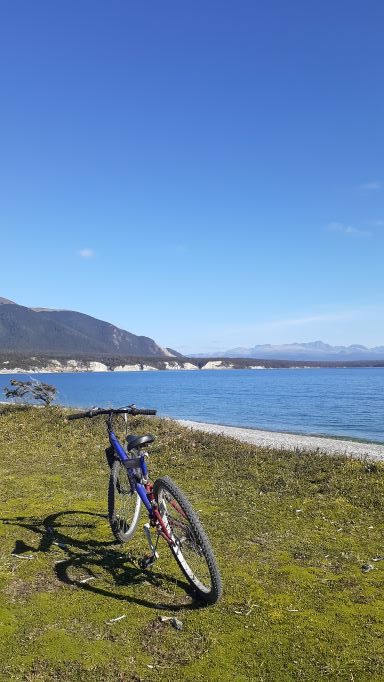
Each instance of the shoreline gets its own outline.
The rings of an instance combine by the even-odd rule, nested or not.
[[[177,419],[175,421],[182,426],[207,433],[229,437],[245,443],[271,449],[278,449],[308,451],[315,451],[331,455],[343,455],[354,458],[384,461],[384,444],[370,443],[347,440],[325,436],[302,435],[282,432],[267,431],[249,428],[228,426]]]
[[[241,367],[222,365],[224,366],[215,366],[205,365],[201,367],[196,366],[191,363],[185,363],[185,366],[167,366],[162,368],[149,365],[144,365],[142,368],[136,365],[129,365],[118,367],[111,369],[105,366],[99,366],[95,368],[90,367],[86,368],[57,368],[49,367],[25,369],[21,368],[4,369],[0,368],[0,375],[39,374],[71,374],[104,373],[146,372],[151,371],[155,372],[184,371],[203,371],[212,370],[216,371],[235,370],[235,371],[244,370],[256,371],[257,370],[293,370],[321,369],[321,366],[300,366],[294,365],[285,367],[255,366],[247,366]],[[328,367],[331,369],[348,369],[348,367]],[[357,367],[360,369],[366,369],[366,367]]]
[[[286,365],[256,364],[237,365],[234,361],[223,360],[217,361],[208,361],[203,366],[187,361],[164,361],[158,366],[150,364],[150,360],[141,363],[118,365],[112,367],[97,361],[85,362],[69,360],[64,364],[54,360],[49,364],[40,367],[32,365],[28,368],[18,367],[5,367],[0,365],[0,375],[26,375],[35,374],[39,375],[104,373],[156,372],[183,371],[224,371],[228,370],[243,371],[300,370],[337,369],[335,370],[352,369],[384,369],[384,366],[367,364],[355,365],[339,364],[335,365],[329,364],[290,364]]]
[[[280,449],[305,452],[316,452],[320,454],[341,455],[357,459],[366,459],[378,461],[384,461],[384,444],[349,439],[345,437],[297,434],[288,432],[268,431],[254,428],[240,427],[180,419],[159,414],[160,418],[173,421],[184,427],[214,435],[218,435],[230,438],[259,447],[271,449]],[[0,405],[16,405],[10,401],[0,401]],[[33,405],[28,405],[42,409],[42,405]],[[60,406],[66,409],[76,409],[68,406]]]

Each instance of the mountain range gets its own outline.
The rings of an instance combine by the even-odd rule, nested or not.
[[[0,298],[0,350],[18,353],[40,353],[85,355],[94,354],[102,356],[106,354],[115,356],[174,357],[177,353],[160,346],[151,338],[144,336],[139,336],[119,328],[109,323],[85,314],[68,310],[60,310],[41,308],[30,308],[19,305],[5,298]]]
[[[151,338],[144,336],[139,336],[86,314],[69,310],[24,307],[8,299],[0,297],[0,352],[8,352],[20,354],[49,354],[53,357],[65,355],[102,357],[107,355],[117,357],[132,357],[183,358],[182,354],[170,348],[163,348]],[[384,361],[384,346],[370,348],[356,344],[348,346],[335,346],[319,341],[278,345],[265,344],[254,346],[250,348],[240,347],[212,354],[190,354],[190,358],[245,358],[263,360],[302,361],[315,362]]]
[[[210,357],[237,358],[249,358],[282,360],[325,361],[348,361],[371,360],[384,360],[384,346],[380,346],[372,348],[368,348],[362,345],[356,344],[348,346],[333,346],[319,340],[314,342],[277,345],[266,344],[256,345],[251,348],[238,347],[226,351],[213,353]],[[207,354],[191,356],[194,357],[208,357]]]

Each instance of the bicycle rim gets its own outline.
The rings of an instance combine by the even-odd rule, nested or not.
[[[111,474],[108,499],[109,515],[109,519],[112,531],[115,536],[120,542],[124,542],[130,539],[134,535],[139,518],[141,501],[136,491],[132,491],[130,482],[126,468],[117,460],[113,465]]]
[[[206,601],[213,603],[219,599],[222,590],[221,580],[211,546],[198,518],[184,494],[167,476],[155,482],[154,490],[160,513],[173,541],[171,549],[174,556],[185,576],[196,589],[201,597]]]

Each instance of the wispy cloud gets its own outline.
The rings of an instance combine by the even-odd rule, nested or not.
[[[319,323],[336,322],[340,322],[344,320],[352,320],[359,316],[361,311],[348,309],[334,312],[315,313],[305,316],[285,318],[281,318],[273,320],[267,321],[252,325],[234,327],[225,329],[225,334],[244,334],[266,332],[277,330],[284,330],[285,328],[298,327]]]
[[[380,219],[376,220],[374,220],[370,221],[370,224],[375,227],[383,227],[384,225],[384,220]]]
[[[286,318],[274,320],[260,324],[259,327],[265,329],[270,329],[283,327],[300,326],[320,322],[328,322],[339,321],[353,318],[355,315],[355,311],[343,311],[345,312],[316,314],[300,317]]]
[[[384,184],[380,181],[377,180],[366,182],[359,184],[359,188],[364,191],[373,191],[381,189],[382,185]]]
[[[78,254],[80,257],[88,259],[94,257],[94,255],[95,255],[93,250],[88,248],[85,248],[78,251]]]
[[[372,235],[370,231],[363,229],[356,228],[350,225],[345,224],[340,222],[332,222],[328,224],[328,231],[338,232],[345,235],[350,236],[367,236]]]

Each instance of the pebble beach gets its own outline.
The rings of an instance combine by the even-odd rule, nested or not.
[[[310,435],[302,435],[243,428],[183,420],[177,420],[180,425],[193,429],[209,433],[228,437],[257,446],[275,449],[314,451],[331,455],[345,455],[353,458],[375,460],[384,460],[384,445],[334,438]]]

